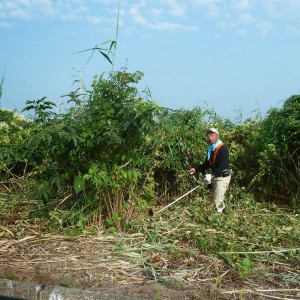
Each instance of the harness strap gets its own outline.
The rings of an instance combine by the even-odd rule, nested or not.
[[[216,167],[215,166],[217,154],[219,150],[223,145],[225,143],[221,142],[216,148],[211,156],[209,160],[209,163],[212,168]]]

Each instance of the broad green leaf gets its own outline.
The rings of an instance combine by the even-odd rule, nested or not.
[[[80,193],[85,187],[85,181],[82,177],[76,176],[78,177],[75,177],[73,185],[74,189],[76,194]]]
[[[106,218],[105,221],[108,225],[113,225],[113,220],[109,218]]]
[[[115,227],[113,226],[111,227],[110,227],[106,230],[111,233],[115,233],[117,231]]]
[[[251,266],[251,262],[249,258],[244,258],[242,261],[242,265],[245,267],[249,268]]]

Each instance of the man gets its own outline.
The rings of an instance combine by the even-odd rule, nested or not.
[[[196,167],[192,167],[187,171],[191,174],[196,172],[200,172],[205,175],[205,170],[212,169],[212,175],[208,174],[203,177],[203,180],[207,183],[212,185],[212,192],[211,197],[216,207],[218,213],[222,213],[225,208],[224,198],[225,194],[230,182],[231,178],[231,172],[229,168],[229,152],[227,146],[223,144],[219,137],[219,133],[217,129],[213,128],[209,128],[206,132],[207,141],[209,144],[205,162]]]

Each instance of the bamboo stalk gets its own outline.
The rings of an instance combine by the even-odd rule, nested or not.
[[[261,293],[258,293],[258,295],[268,298],[274,299],[285,300],[297,300],[294,298],[289,298],[277,296],[270,295]],[[298,299],[300,299],[299,297]]]
[[[252,293],[256,293],[273,292],[300,292],[300,289],[298,288],[292,288],[290,289],[286,288],[283,288],[279,289],[245,289],[235,290],[225,291],[221,291],[222,294],[237,294]]]
[[[273,254],[280,253],[296,251],[300,251],[300,248],[294,248],[292,249],[287,249],[277,250],[261,251],[257,251],[241,252],[237,252],[233,251],[229,252],[218,252],[218,254],[262,254],[275,253]]]

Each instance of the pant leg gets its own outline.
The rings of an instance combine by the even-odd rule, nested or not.
[[[224,199],[226,191],[227,191],[231,178],[231,176],[226,176],[228,177],[213,177],[212,180],[212,191],[211,198],[215,205],[218,211],[221,212],[225,207]]]

